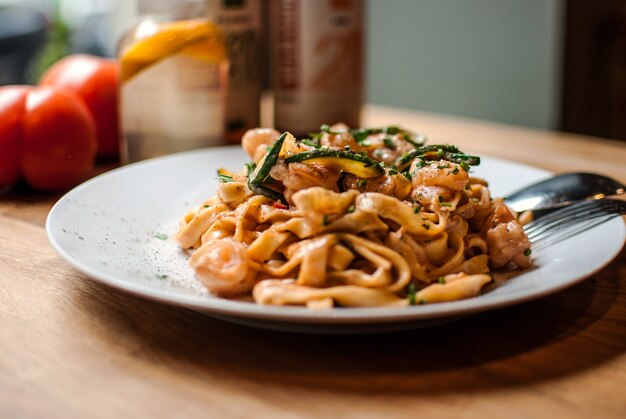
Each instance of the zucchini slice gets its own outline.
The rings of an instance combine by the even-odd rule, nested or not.
[[[418,158],[425,161],[438,160],[447,160],[451,162],[458,163],[464,162],[469,165],[480,165],[480,157],[461,152],[456,146],[445,144],[440,144],[438,145],[428,145],[417,148],[403,155],[397,162],[396,166],[401,169],[411,163],[414,159]]]
[[[277,161],[282,148],[283,143],[289,132],[285,132],[269,147],[265,155],[258,164],[252,173],[248,177],[248,186],[251,191],[257,194],[269,197],[271,199],[287,202],[281,193],[262,185],[268,177],[271,169]]]
[[[344,172],[350,173],[362,178],[372,178],[380,176],[385,173],[384,169],[380,163],[362,154],[325,147],[293,155],[285,159],[285,163],[290,163],[299,162],[307,164],[318,164],[338,169]]]
[[[269,175],[271,169],[278,159],[284,141],[288,134],[286,131],[269,147],[265,155],[258,164],[256,168],[249,177],[248,182],[251,190],[252,186],[259,186],[266,180]]]

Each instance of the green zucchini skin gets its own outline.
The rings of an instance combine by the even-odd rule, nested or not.
[[[361,144],[366,140],[368,136],[383,133],[391,135],[400,135],[401,138],[415,147],[421,147],[426,141],[426,137],[423,135],[414,133],[396,126],[391,125],[383,128],[362,128],[349,130],[349,132],[353,137],[357,143]]]
[[[379,162],[364,155],[352,152],[324,147],[292,155],[284,161],[288,164],[298,162],[309,164],[318,164],[337,168],[345,172],[353,174],[361,178],[371,178],[380,176],[385,173],[384,169]]]
[[[430,145],[419,147],[405,154],[398,160],[396,165],[398,168],[402,168],[411,163],[414,159],[419,158],[423,160],[447,160],[456,163],[464,162],[469,165],[480,165],[480,157],[463,153],[455,146],[447,144],[440,144],[438,145]]]
[[[288,134],[287,132],[284,132],[270,147],[262,161],[257,167],[248,180],[249,186],[258,186],[265,181],[269,174],[271,169],[277,161],[284,141]]]
[[[248,186],[251,191],[257,194],[265,196],[271,199],[280,201],[286,203],[284,196],[280,193],[262,185],[263,182],[267,179],[272,168],[277,161],[284,141],[288,134],[286,131],[271,145],[262,161],[257,166],[253,172],[248,176]]]
[[[265,196],[273,200],[283,202],[281,203],[287,204],[287,201],[281,193],[261,185],[248,185],[249,189],[256,194]]]

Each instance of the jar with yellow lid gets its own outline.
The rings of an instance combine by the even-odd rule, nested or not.
[[[139,0],[140,21],[122,40],[119,50],[120,76],[120,117],[122,133],[122,162],[128,163],[175,152],[225,144],[225,109],[228,72],[228,62],[224,39],[219,29],[206,18],[206,2],[197,0]]]

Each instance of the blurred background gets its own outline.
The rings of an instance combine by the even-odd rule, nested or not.
[[[626,140],[626,2],[618,0],[366,0],[365,90],[367,102],[533,127],[560,130]],[[134,2],[130,0],[0,0],[0,84],[35,83],[46,68],[62,56],[82,52],[105,56],[115,56],[119,40],[136,19]]]

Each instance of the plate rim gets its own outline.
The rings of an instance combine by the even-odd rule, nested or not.
[[[217,297],[210,297],[180,293],[159,289],[101,272],[68,253],[55,237],[55,218],[67,200],[95,184],[120,173],[135,170],[167,161],[180,159],[202,153],[217,153],[221,151],[232,150],[238,146],[226,146],[190,151],[164,156],[117,168],[99,175],[77,186],[62,196],[54,205],[47,216],[45,228],[49,242],[58,254],[75,269],[98,283],[147,299],[207,313],[267,321],[315,324],[348,324],[409,322],[467,315],[522,303],[547,296],[572,286],[593,275],[607,266],[619,254],[626,240],[626,226],[620,216],[604,224],[619,226],[617,241],[615,245],[594,268],[581,273],[573,278],[539,289],[531,289],[525,292],[493,296],[486,298],[478,297],[459,301],[421,306],[392,307],[340,308],[316,311],[304,307],[268,306],[230,300]],[[537,167],[502,158],[483,155],[486,160],[509,164],[540,172],[548,176],[554,173]]]

